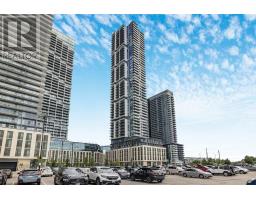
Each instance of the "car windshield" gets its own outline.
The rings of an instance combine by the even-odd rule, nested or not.
[[[23,175],[27,176],[34,175],[39,175],[39,172],[37,171],[23,171],[22,174]]]
[[[99,168],[99,172],[102,173],[113,173],[113,170],[110,168]]]
[[[63,174],[73,174],[74,175],[79,173],[79,171],[75,168],[66,168],[68,169],[64,169]]]
[[[125,172],[127,171],[123,169],[119,169],[118,172]]]

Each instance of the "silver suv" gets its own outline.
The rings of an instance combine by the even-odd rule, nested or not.
[[[107,167],[93,167],[92,169],[91,167],[89,174],[88,172],[89,182],[93,182],[97,184],[97,185],[104,184],[114,184],[119,185],[121,183],[121,179],[119,175],[112,170],[111,168]]]

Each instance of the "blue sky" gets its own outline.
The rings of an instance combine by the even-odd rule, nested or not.
[[[219,148],[222,158],[229,158],[233,160],[241,159],[245,154],[256,156],[256,25],[256,15],[251,15],[56,15],[54,24],[56,28],[74,38],[76,43],[72,88],[69,133],[69,140],[89,142],[94,142],[102,145],[110,143],[109,125],[110,121],[110,51],[111,33],[123,24],[127,25],[133,19],[145,34],[146,56],[147,94],[149,97],[163,90],[168,89],[174,92],[176,109],[178,142],[185,144],[185,156],[205,156],[206,146],[210,157],[215,157]]]

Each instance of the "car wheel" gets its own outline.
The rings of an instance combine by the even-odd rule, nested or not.
[[[240,174],[244,174],[246,173],[242,170],[240,170],[239,172]]]
[[[224,177],[225,176],[228,176],[228,172],[223,172]]]
[[[98,177],[96,180],[96,185],[101,185],[100,179]]]
[[[40,185],[41,183],[41,181],[39,181],[38,180],[37,185]]]
[[[204,177],[205,176],[201,174],[200,173],[199,178],[203,179]]]
[[[133,175],[131,175],[131,180],[134,181],[135,181],[135,176]]]
[[[152,181],[151,177],[147,177],[146,180],[147,183],[151,183]]]
[[[80,181],[81,186],[82,185],[86,185],[86,181],[83,179],[81,180]]]
[[[182,175],[185,177],[187,177],[187,174],[185,173]]]
[[[164,180],[158,180],[159,184],[160,183]]]

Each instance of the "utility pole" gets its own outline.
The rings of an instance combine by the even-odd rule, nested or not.
[[[208,155],[207,146],[206,149],[206,159],[208,162]]]
[[[220,151],[218,150],[219,162],[220,165]]]

